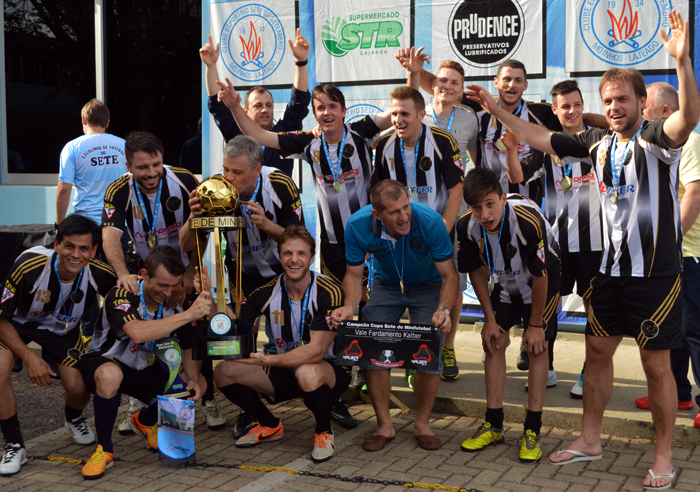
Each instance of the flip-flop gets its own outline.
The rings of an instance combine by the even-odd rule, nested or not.
[[[558,462],[554,462],[549,459],[549,463],[556,466],[561,466],[578,462],[586,462],[598,460],[602,459],[602,453],[598,455],[588,455],[574,450],[566,449],[557,452],[557,456],[558,456],[564,453],[568,453],[573,455],[575,457],[565,461]]]
[[[643,485],[644,490],[665,490],[671,488],[676,476],[676,472],[675,468],[671,474],[664,474],[656,476],[652,470],[653,469],[649,469],[648,472],[651,476],[653,480],[658,479],[671,478],[670,482],[663,486],[655,487],[651,485],[647,486]]]

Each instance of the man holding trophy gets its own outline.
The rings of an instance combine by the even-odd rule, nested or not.
[[[87,388],[94,396],[95,422],[98,444],[97,449],[82,470],[83,477],[88,480],[101,478],[113,462],[113,445],[111,436],[123,392],[144,402],[151,402],[159,394],[183,398],[190,396],[195,400],[199,399],[204,389],[199,386],[200,365],[192,360],[190,347],[191,339],[190,323],[198,321],[212,310],[213,304],[208,292],[201,293],[187,310],[181,311],[176,307],[168,308],[165,303],[176,287],[180,286],[186,269],[178,252],[170,246],[158,246],[148,254],[135,294],[123,288],[114,287],[105,298],[101,326],[96,327],[90,352],[81,357],[81,373]],[[158,450],[157,428],[158,406],[156,402],[135,414],[130,421],[132,430],[146,439],[147,448]],[[178,376],[181,364],[183,369],[182,375]]]

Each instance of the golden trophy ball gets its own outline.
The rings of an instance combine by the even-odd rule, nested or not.
[[[203,215],[209,216],[232,215],[239,205],[239,193],[236,187],[227,181],[219,174],[212,176],[200,184],[197,189],[196,195],[200,200]]]

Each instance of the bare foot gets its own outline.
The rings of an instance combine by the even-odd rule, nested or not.
[[[570,450],[579,452],[589,456],[594,456],[602,454],[602,448],[599,442],[592,444],[586,442],[581,436],[564,448]],[[576,457],[575,455],[565,452],[554,452],[549,456],[549,460],[553,463],[559,463],[568,461]]]
[[[651,473],[647,474],[643,482],[643,487],[652,486],[656,488],[665,486],[673,481],[674,468],[670,462],[665,463],[655,463],[649,471],[653,471],[656,478],[652,479]]]
[[[378,435],[386,437],[390,439],[393,439],[396,433],[392,425],[387,425],[385,426],[378,426],[372,434],[373,435]]]
[[[414,435],[416,436],[423,435],[434,436],[434,434],[431,430],[429,424],[419,424],[414,422]]]

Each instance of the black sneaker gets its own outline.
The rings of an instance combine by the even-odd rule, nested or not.
[[[340,398],[332,404],[331,413],[331,418],[339,423],[340,426],[347,429],[351,429],[358,426],[358,422],[352,414],[350,414],[344,402]]]
[[[257,422],[251,413],[241,409],[241,410],[232,431],[234,437],[238,439],[246,435],[253,427]]]
[[[529,359],[527,351],[524,346],[523,342],[521,341],[520,351],[517,360],[517,369],[521,371],[529,371]]]

